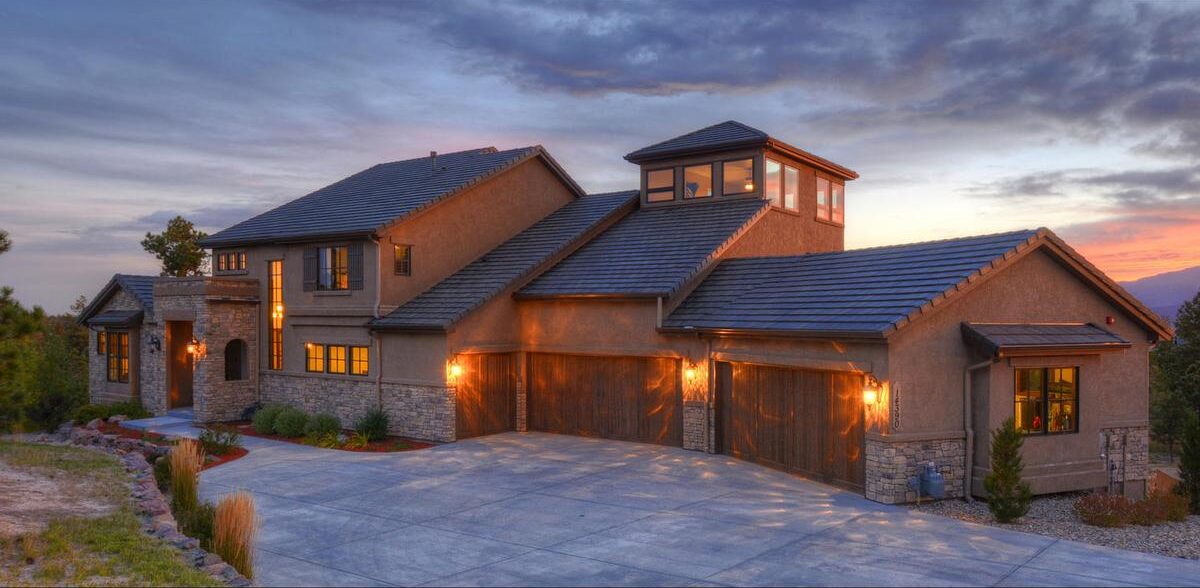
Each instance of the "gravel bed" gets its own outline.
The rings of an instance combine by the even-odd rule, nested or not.
[[[910,506],[913,510],[1008,529],[1114,548],[1189,559],[1200,559],[1200,516],[1189,516],[1186,522],[1170,522],[1151,527],[1133,525],[1121,528],[1105,528],[1090,526],[1080,521],[1073,512],[1073,504],[1083,494],[1062,494],[1035,498],[1027,515],[1015,524],[1001,524],[996,522],[983,501],[970,503],[960,500],[947,500]]]

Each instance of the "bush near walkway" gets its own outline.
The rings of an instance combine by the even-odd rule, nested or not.
[[[999,522],[1008,523],[1015,521],[1027,513],[1032,499],[1032,493],[1029,485],[1022,480],[1023,466],[1020,451],[1023,444],[1023,435],[1016,428],[1014,419],[1010,417],[1002,426],[992,431],[991,462],[991,472],[985,477],[984,484],[988,494],[988,507]]]

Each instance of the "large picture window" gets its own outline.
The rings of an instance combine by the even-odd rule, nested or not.
[[[1078,431],[1079,371],[1077,367],[1060,368],[1016,368],[1014,415],[1017,429],[1026,434],[1074,433]]]
[[[652,170],[646,172],[647,202],[657,202],[670,201],[674,199],[674,191],[675,182],[674,177],[675,171],[673,167],[668,169]]]
[[[772,206],[778,207],[782,206],[782,171],[783,167],[779,162],[767,159],[765,165],[764,188],[764,198],[770,202]]]
[[[349,288],[349,251],[347,246],[339,246],[335,247],[323,247],[319,249],[319,264],[318,289],[325,290],[345,290]]]
[[[722,195],[733,195],[750,193],[755,190],[753,158],[723,162],[723,190]]]

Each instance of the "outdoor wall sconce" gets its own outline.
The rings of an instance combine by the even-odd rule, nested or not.
[[[206,346],[204,342],[196,340],[194,337],[186,346],[186,350],[188,354],[192,355],[195,360],[201,360],[206,354]]]
[[[455,382],[464,374],[464,367],[455,358],[447,364],[447,374],[448,378],[451,383]]]
[[[161,352],[161,341],[157,335],[151,335],[148,340],[149,345],[153,351]]]
[[[868,406],[878,404],[880,383],[873,375],[867,374],[865,377],[863,392],[863,396],[864,404]]]
[[[689,382],[694,382],[696,379],[698,374],[695,362],[689,362],[684,370],[685,380]]]

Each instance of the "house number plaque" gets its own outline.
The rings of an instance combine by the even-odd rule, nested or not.
[[[893,384],[891,394],[892,399],[891,420],[891,427],[892,431],[899,431],[901,428],[901,392],[899,384]]]

